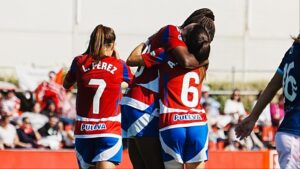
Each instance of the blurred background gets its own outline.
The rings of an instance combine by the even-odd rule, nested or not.
[[[298,36],[300,28],[299,0],[168,0],[58,0],[0,0],[0,95],[0,151],[1,160],[8,162],[0,165],[0,168],[72,168],[77,167],[73,151],[59,151],[74,148],[74,120],[76,116],[75,105],[76,90],[66,91],[61,87],[62,80],[71,63],[72,59],[85,51],[88,45],[90,34],[96,25],[101,24],[111,27],[115,30],[117,38],[117,49],[122,59],[126,60],[128,56],[135,46],[144,41],[162,27],[168,24],[179,25],[194,11],[200,8],[210,8],[215,14],[216,35],[212,44],[209,69],[204,83],[201,101],[209,117],[210,136],[209,140],[210,158],[206,168],[278,168],[274,142],[274,136],[284,114],[283,102],[281,91],[277,95],[264,111],[249,139],[240,142],[235,139],[234,126],[242,119],[249,114],[261,91],[273,75],[287,50],[293,42],[291,36]],[[53,153],[46,152],[45,159],[38,152],[28,151],[5,151],[13,148],[46,150],[57,150]],[[130,166],[125,144],[124,150],[126,167]],[[232,110],[231,101],[238,105],[240,110]],[[17,162],[13,160],[17,154],[21,160]],[[36,163],[27,163],[31,159],[35,159]],[[9,132],[3,129],[12,126]],[[12,140],[16,136],[19,140]]]
[[[277,68],[285,52],[292,43],[290,36],[297,36],[299,32],[299,0],[228,0],[224,1],[214,0],[160,0],[112,0],[108,1],[94,0],[28,0],[24,1],[16,0],[0,0],[0,18],[1,22],[0,29],[0,51],[1,55],[0,70],[1,74],[16,74],[16,67],[20,66],[49,67],[58,66],[69,67],[72,58],[82,53],[87,47],[90,33],[96,25],[101,23],[115,29],[117,36],[117,47],[121,56],[125,60],[131,51],[138,43],[143,41],[163,26],[167,24],[181,25],[184,21],[194,10],[205,7],[212,9],[215,14],[216,34],[212,47],[211,60],[207,81],[222,80],[240,80],[245,81],[269,78]],[[235,77],[231,76],[235,72]]]

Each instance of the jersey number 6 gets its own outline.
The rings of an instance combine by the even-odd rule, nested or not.
[[[195,72],[190,72],[186,74],[185,75],[183,79],[182,89],[181,94],[181,99],[183,104],[188,107],[196,107],[199,102],[199,93],[198,88],[194,87],[195,86],[190,86],[190,80],[193,79],[195,80],[195,84],[199,84],[200,82],[199,75]],[[189,97],[189,93],[193,94],[192,95],[192,100],[189,100],[188,95]]]

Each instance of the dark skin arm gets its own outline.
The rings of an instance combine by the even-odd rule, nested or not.
[[[201,63],[200,64],[196,58],[195,58],[193,54],[189,53],[188,49],[187,48],[182,46],[178,46],[170,51],[171,55],[175,57],[175,58],[182,67],[190,69],[194,69],[202,66],[206,66],[210,63],[208,62],[210,61],[206,60]],[[141,43],[133,50],[127,59],[128,60],[126,62],[128,66],[145,66],[142,56],[141,57],[143,48],[144,50],[145,45],[144,43]]]
[[[74,82],[70,82],[66,80],[68,79],[64,78],[63,85],[63,86],[65,89],[69,89],[71,87],[76,83]]]
[[[259,117],[262,112],[268,103],[270,103],[273,98],[276,94],[278,90],[282,87],[282,76],[277,73],[275,73],[275,74],[259,98],[252,111],[250,115],[237,125],[235,131],[238,139],[239,137],[241,140],[248,136],[249,136],[255,125],[255,124]]]
[[[207,59],[201,63],[198,62],[198,61],[193,54],[189,52],[187,48],[182,46],[178,46],[170,51],[171,55],[178,61],[179,65],[185,68],[192,69],[193,69],[206,65],[208,65],[209,62],[208,59]]]
[[[144,49],[145,45],[145,43],[142,43],[140,44],[133,50],[129,56],[126,61],[126,64],[129,66],[144,66],[145,64],[141,55],[142,55],[142,50]]]

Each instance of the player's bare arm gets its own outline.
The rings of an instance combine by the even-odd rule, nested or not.
[[[238,138],[243,139],[248,136],[249,136],[254,127],[255,124],[263,110],[266,106],[273,98],[281,87],[282,80],[282,76],[277,73],[275,73],[275,74],[263,92],[259,98],[252,111],[252,113],[239,124],[238,125],[235,130],[237,137]]]
[[[74,82],[70,82],[65,78],[63,82],[63,86],[65,89],[69,89],[70,87],[74,85]]]
[[[205,66],[209,64],[209,60],[207,59],[200,63],[199,62],[192,53],[189,52],[187,48],[182,46],[179,46],[171,50],[170,51],[171,55],[175,57],[175,58],[181,66],[189,69],[193,69],[198,68],[202,66]]]
[[[142,51],[145,45],[145,43],[142,43],[140,44],[133,50],[129,56],[126,61],[126,64],[129,66],[143,66],[145,64],[141,55],[142,55]]]

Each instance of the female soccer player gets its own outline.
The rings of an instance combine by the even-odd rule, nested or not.
[[[293,169],[300,168],[300,162],[299,164],[300,154],[300,73],[300,39],[299,35],[297,39],[295,37],[293,45],[289,48],[281,62],[276,72],[263,92],[259,98],[257,102],[250,115],[241,122],[236,128],[236,134],[238,138],[243,139],[249,135],[254,127],[254,126],[260,115],[266,106],[272,99],[276,94],[282,86],[285,100],[284,106],[285,114],[284,118],[277,131],[275,139],[277,152],[278,151],[280,168],[284,169],[285,168]]]
[[[67,74],[63,84],[66,89],[70,88],[76,82],[78,88],[76,102],[76,108],[77,114],[75,132],[75,148],[80,168],[88,168],[92,166],[103,169],[113,169],[121,160],[122,149],[121,128],[121,119],[119,103],[121,96],[121,81],[129,82],[132,78],[132,74],[124,61],[117,59],[114,55],[114,48],[116,36],[113,29],[102,25],[98,25],[91,34],[88,48],[83,54],[74,58],[70,69]]]
[[[138,69],[133,82],[129,87],[121,103],[122,105],[122,129],[126,130],[127,137],[130,137],[129,142],[129,153],[131,161],[133,164],[134,168],[164,168],[162,159],[160,155],[161,150],[158,135],[158,105],[159,107],[158,98],[158,77],[157,68],[153,67],[149,68],[143,66],[138,68]],[[213,39],[215,30],[214,23],[214,14],[210,9],[202,8],[192,13],[180,27],[169,25],[163,28],[155,34],[150,37],[147,45],[148,51],[161,47],[171,53],[178,61],[181,65],[187,68],[191,68],[200,67],[200,65],[207,64],[209,60],[205,60],[199,63],[195,58],[188,50],[182,39],[182,33],[183,29],[187,30],[191,28],[193,23],[200,23],[206,27]],[[134,57],[128,57],[127,63],[135,62]]]
[[[141,55],[142,45],[139,45],[132,54],[136,61],[133,65],[138,65],[142,64],[147,67],[151,67],[155,65],[159,65],[158,67],[160,76],[159,81],[159,97],[160,101],[159,124],[159,133],[160,141],[163,151],[163,159],[165,168],[183,168],[185,163],[187,169],[204,168],[204,162],[208,159],[207,154],[208,145],[207,144],[208,132],[207,121],[205,112],[200,103],[202,83],[207,67],[203,67],[194,69],[187,69],[180,66],[177,61],[172,55],[162,51],[161,49]],[[203,26],[197,23],[184,38],[190,52],[194,54],[199,62],[207,60],[210,52],[210,45],[211,39],[209,34]]]

